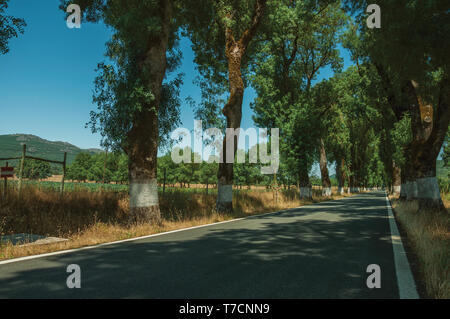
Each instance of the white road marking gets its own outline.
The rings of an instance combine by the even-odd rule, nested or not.
[[[388,212],[388,216],[391,233],[391,239],[393,247],[394,258],[396,275],[397,275],[397,283],[399,291],[400,299],[418,299],[420,298],[418,293],[409,263],[404,248],[400,234],[398,230],[394,215],[393,216],[391,205],[386,193],[386,201]]]

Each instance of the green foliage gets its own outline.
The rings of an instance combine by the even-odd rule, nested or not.
[[[68,167],[67,172],[67,178],[73,180],[81,181],[85,182],[89,179],[88,178],[92,164],[92,157],[90,154],[86,153],[79,153],[76,157],[73,163]]]
[[[394,152],[392,155],[392,159],[401,166],[405,164],[404,147],[410,142],[412,138],[411,127],[411,118],[407,113],[403,118],[403,119],[395,123],[392,131],[391,129],[391,142],[394,147]]]
[[[449,8],[448,1],[432,0],[427,1],[415,0],[396,1],[386,0],[376,1],[382,9],[382,25],[380,29],[368,29],[365,22],[367,15],[365,11],[370,1],[349,0],[344,2],[350,5],[355,13],[356,21],[364,44],[372,59],[378,63],[389,67],[390,74],[395,79],[394,83],[399,89],[405,80],[414,79],[426,85],[432,85],[432,73],[438,69],[442,69],[448,75],[450,64],[450,57],[448,53],[450,48],[450,40],[448,36],[450,29],[450,17],[448,13]]]
[[[443,177],[439,178],[438,179],[438,183],[440,191],[445,194],[449,194],[450,192],[450,177]]]
[[[444,144],[443,155],[442,157],[444,162],[444,167],[449,168],[450,168],[450,130],[448,130],[446,136]]]
[[[195,172],[196,176],[195,177],[196,181],[197,181],[202,184],[217,184],[217,176],[218,166],[219,164],[215,162],[214,163],[210,163],[203,161],[201,165],[200,164],[200,169]]]
[[[424,1],[416,0],[395,1],[385,0],[376,2],[381,8],[382,24],[380,29],[368,29],[365,22],[367,17],[366,8],[372,2],[368,1],[345,0],[345,3],[353,15],[355,24],[348,30],[344,43],[351,50],[353,59],[364,76],[370,77],[374,85],[366,91],[376,107],[384,118],[384,122],[381,128],[381,138],[380,155],[385,166],[388,179],[392,173],[392,161],[401,166],[406,163],[405,152],[411,145],[412,137],[411,118],[415,124],[419,114],[412,106],[404,86],[413,80],[420,85],[415,90],[420,99],[433,107],[434,125],[446,125],[445,106],[439,107],[438,101],[441,90],[448,86],[448,82],[450,67],[450,58],[448,54],[450,47],[450,40],[448,36],[450,25],[449,7],[448,3],[437,0]],[[422,137],[415,136],[416,141]],[[408,114],[409,109],[414,111]]]
[[[18,37],[19,33],[24,33],[24,29],[26,25],[25,21],[22,19],[7,15],[5,13],[8,7],[9,0],[0,0],[0,54],[5,54],[9,52],[8,42],[11,38]]]
[[[23,176],[25,178],[31,179],[33,180],[37,180],[44,179],[51,176],[51,168],[49,163],[41,161],[35,160],[27,159],[24,161]]]
[[[98,106],[98,110],[91,112],[91,120],[87,124],[93,132],[98,132],[103,136],[102,145],[117,150],[125,150],[135,142],[127,139],[128,134],[139,118],[150,112],[158,112],[159,143],[164,146],[167,141],[167,135],[179,122],[179,91],[182,84],[182,74],[178,74],[170,80],[164,80],[160,100],[155,104],[155,94],[149,84],[155,75],[148,62],[155,58],[154,53],[147,52],[152,46],[162,40],[163,26],[166,18],[160,1],[150,0],[146,1],[138,0],[81,0],[77,2],[83,11],[85,21],[94,22],[102,21],[114,31],[112,38],[106,45],[107,49],[105,55],[108,60],[99,64],[97,69],[98,75],[96,79],[93,100]],[[181,53],[177,48],[178,44],[179,10],[177,1],[167,1],[164,5],[173,6],[173,17],[169,18],[168,45],[166,52],[167,60],[167,65],[163,66],[164,77],[175,71],[180,62]],[[71,1],[61,0],[60,8],[64,10]]]
[[[89,180],[90,181],[110,183],[113,182],[121,184],[128,180],[128,159],[126,155],[122,153],[104,153],[92,155],[85,153],[79,153],[74,162],[68,167],[67,178],[71,180],[81,181],[85,182]]]
[[[244,40],[239,47],[243,52],[240,69],[245,88],[249,83],[248,78],[250,71],[250,66],[258,49],[257,38],[261,28],[264,23],[260,23],[258,28],[254,28],[255,7],[258,2],[264,6],[265,0],[247,0],[243,1],[229,0],[212,1],[208,0],[189,0],[184,2],[183,11],[184,27],[184,35],[189,37],[193,44],[192,48],[195,54],[194,60],[200,75],[197,80],[202,92],[200,104],[195,106],[197,118],[203,120],[206,125],[221,128],[225,128],[225,120],[222,114],[221,110],[229,94],[229,87],[228,60],[226,55],[227,41],[227,34],[236,42]],[[264,9],[263,19],[268,12]],[[247,40],[252,40],[249,44]]]
[[[264,35],[260,50],[256,53],[254,71],[251,78],[253,86],[257,93],[257,97],[251,106],[255,113],[254,120],[257,124],[263,127],[275,127],[280,128],[280,143],[281,163],[285,163],[284,171],[289,170],[297,181],[300,167],[310,169],[316,157],[318,141],[320,137],[322,125],[320,118],[329,106],[321,103],[330,97],[327,93],[326,83],[311,90],[313,83],[321,69],[328,66],[337,71],[342,67],[342,63],[337,46],[339,35],[347,20],[344,12],[339,8],[339,4],[332,1],[300,1],[293,3],[289,1],[270,1],[269,6],[270,13],[265,24]]]
[[[165,155],[158,158],[158,179],[160,183],[163,183],[164,177],[164,169],[166,172],[166,185],[174,185],[178,183],[183,187],[190,187],[190,184],[200,183],[203,184],[217,184],[217,177],[218,163],[210,163],[203,161],[200,163],[194,163],[194,158],[198,159],[200,155],[192,152],[191,159],[191,163],[183,163],[175,164],[172,160],[170,152]],[[183,152],[191,152],[191,148],[185,148]],[[179,151],[176,148],[175,151]]]

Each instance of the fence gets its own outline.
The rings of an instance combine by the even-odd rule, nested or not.
[[[60,192],[61,196],[63,195],[64,191],[64,185],[66,172],[67,152],[64,152],[64,157],[63,161],[50,160],[26,155],[26,144],[23,144],[22,156],[20,157],[8,158],[0,158],[0,161],[15,160],[20,160],[19,178],[18,187],[18,192],[20,197],[22,186],[23,175],[24,165],[25,159],[29,159],[47,162],[50,163],[62,165],[63,171],[62,177],[61,179]],[[6,186],[5,184],[5,188],[6,190]]]

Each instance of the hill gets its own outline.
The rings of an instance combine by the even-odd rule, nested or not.
[[[22,143],[27,145],[27,155],[53,160],[63,161],[64,152],[67,152],[67,158],[68,164],[72,163],[78,153],[85,152],[92,154],[103,152],[99,149],[91,149],[85,150],[66,142],[56,141],[49,141],[34,135],[24,134],[13,134],[9,135],[0,135],[0,158],[17,157],[21,156],[22,152]],[[10,161],[14,166],[16,161]]]

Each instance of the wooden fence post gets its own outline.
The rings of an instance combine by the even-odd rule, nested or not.
[[[164,173],[163,188],[163,195],[165,193],[166,181],[166,168],[164,168]]]
[[[23,177],[24,163],[26,155],[26,144],[23,144],[23,149],[20,166],[19,174],[18,191],[18,196],[20,197],[21,194],[22,182]]]
[[[7,191],[7,177],[4,177],[4,183],[3,196],[6,197]],[[8,162],[6,162],[6,167],[8,167]]]
[[[67,156],[67,152],[65,152],[64,155],[63,167],[63,171],[61,183],[60,193],[61,197],[63,196],[64,192],[64,186],[66,171],[66,164]]]

